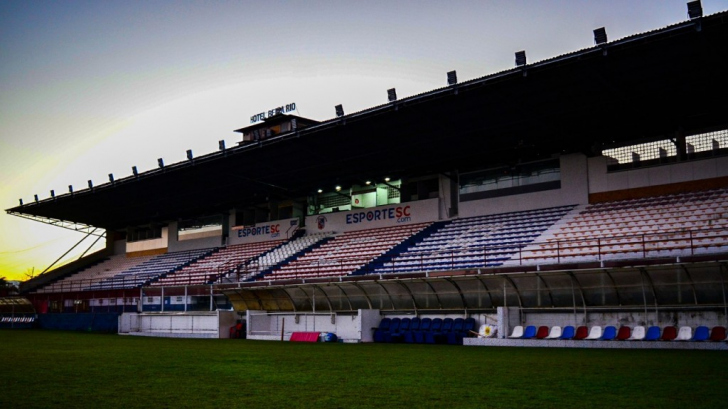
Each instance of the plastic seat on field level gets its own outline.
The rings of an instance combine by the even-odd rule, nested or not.
[[[560,339],[565,340],[569,340],[574,338],[575,334],[575,328],[572,326],[568,326],[564,327],[559,338]]]
[[[619,340],[626,340],[631,339],[631,331],[630,327],[626,326],[621,326],[618,331],[617,334],[616,339]],[[644,338],[644,327],[641,327],[643,332],[642,335]]]
[[[601,337],[600,336],[600,340],[610,341],[615,339],[617,336],[617,331],[615,327],[613,326],[608,326],[606,327],[605,327]]]
[[[578,340],[583,340],[587,338],[589,334],[588,329],[586,326],[579,326],[576,330],[576,332],[573,338],[573,339]]]
[[[522,338],[524,334],[524,330],[523,326],[515,326],[511,334],[508,338],[513,338],[515,339]]]
[[[710,336],[710,340],[713,341],[722,341],[727,339],[726,334],[726,328],[722,326],[717,326],[712,328]]]
[[[695,331],[693,335],[691,340],[694,341],[704,341],[708,340],[710,335],[710,331],[708,327],[706,326],[698,326]]]
[[[544,339],[548,337],[549,333],[549,328],[546,326],[539,326],[536,333],[536,338],[539,339]]]
[[[588,336],[584,339],[589,340],[596,340],[601,338],[602,334],[602,327],[600,326],[595,326],[590,329]]]
[[[527,326],[524,331],[524,333],[522,337],[524,339],[531,339],[535,337],[536,335],[536,331],[537,331],[536,327],[531,325],[532,326]]]
[[[647,329],[647,330],[646,334],[644,338],[645,341],[652,341],[659,340],[661,335],[661,331],[659,327],[657,326],[652,326]],[[637,328],[635,328],[635,333],[637,330]]]
[[[562,328],[559,326],[553,326],[548,334],[545,339],[557,339],[561,337],[562,333]]]
[[[681,326],[679,330],[676,339],[675,337],[675,341],[688,341],[692,339],[692,328],[688,326]]]
[[[672,326],[668,326],[663,329],[663,331],[662,335],[660,339],[660,340],[667,341],[672,341],[676,339],[677,337],[677,331],[676,327]]]

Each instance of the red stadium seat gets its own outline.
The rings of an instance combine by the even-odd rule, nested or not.
[[[677,335],[677,331],[676,327],[672,326],[668,326],[664,328],[662,336],[659,340],[667,341],[671,341],[676,339]]]
[[[722,326],[717,326],[712,328],[710,336],[710,341],[721,341],[726,340],[726,328]]]
[[[623,326],[619,328],[616,339],[619,340],[625,340],[629,339],[631,335],[631,331],[630,327],[627,326]]]
[[[582,340],[587,338],[588,334],[588,328],[585,326],[579,326],[576,331],[576,333],[574,337],[575,340]]]
[[[536,338],[539,339],[543,339],[547,337],[549,333],[549,328],[546,326],[540,326],[537,331]]]

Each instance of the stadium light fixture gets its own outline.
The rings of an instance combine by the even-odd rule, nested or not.
[[[291,129],[294,131],[298,130],[297,129],[297,119],[295,118],[291,118]]]
[[[593,31],[595,44],[597,45],[601,45],[607,43],[607,36],[606,31],[604,27],[602,27],[594,30]]]
[[[73,195],[74,191],[73,192],[73,187],[72,185],[68,185],[68,189],[70,194]]]
[[[453,85],[457,84],[457,75],[455,70],[454,70],[447,73],[447,81],[448,85]]]
[[[318,189],[317,191],[318,193],[322,193],[324,191],[322,189]]]
[[[344,112],[343,107],[340,103],[339,105],[336,105],[335,108],[336,115],[337,117],[341,117],[344,116]]]
[[[390,177],[385,177],[384,180],[385,182],[389,182],[391,180]]]
[[[51,198],[55,199],[55,192],[52,188],[50,191]]]
[[[132,171],[134,176],[137,177],[138,177],[138,171],[136,166],[132,166]]]
[[[113,184],[114,184],[114,178],[113,173],[109,173],[108,175],[109,179],[109,182]]]
[[[694,19],[699,18],[703,16],[703,11],[702,7],[701,2],[700,0],[694,0],[696,1],[691,1],[687,3],[687,7],[688,15],[691,20]]]
[[[89,189],[93,189],[93,184],[92,180],[88,180],[88,187]]]
[[[526,54],[523,50],[515,53],[515,62],[517,67],[524,66],[527,64]]]
[[[225,151],[226,147],[225,145],[225,141],[223,140],[219,140],[218,145],[219,143],[219,150],[221,151]]]
[[[339,185],[338,184],[335,188],[336,191],[338,192],[342,190],[342,187]]]
[[[21,197],[19,200],[19,205],[22,207],[24,205],[23,200]]]
[[[397,100],[396,89],[394,88],[392,88],[387,90],[388,97],[388,101],[391,102],[393,102]]]
[[[191,161],[193,160],[193,153],[191,149],[189,149],[186,151],[187,157],[187,159]]]
[[[371,181],[367,180],[366,182],[365,180],[365,183],[367,186],[371,185]]]
[[[160,169],[163,169],[164,167],[164,163],[163,158],[158,158],[158,165]]]
[[[39,199],[37,194],[34,194],[34,199],[36,203],[39,202]]]

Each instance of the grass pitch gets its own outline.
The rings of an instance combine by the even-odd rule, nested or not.
[[[536,407],[540,408],[629,407],[724,407],[728,381],[728,354],[720,351],[547,349],[469,347],[437,345],[341,344],[310,344],[233,340],[200,340],[155,338],[64,332],[0,330],[0,408],[72,407],[219,408],[479,408]]]

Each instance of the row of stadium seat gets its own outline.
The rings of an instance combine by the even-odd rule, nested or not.
[[[87,287],[86,290],[101,290],[112,289],[135,288],[140,286],[163,275],[181,268],[191,263],[200,258],[210,254],[217,250],[213,248],[200,249],[178,252],[167,253],[155,256],[148,260],[111,277]]]
[[[421,318],[417,317],[411,318],[407,317],[405,318],[383,318],[377,328],[374,328],[374,342],[387,342],[391,343],[402,342],[409,343],[448,344],[457,345],[462,344],[463,338],[469,336],[475,327],[475,320],[472,318],[444,318]]]
[[[344,276],[352,273],[371,262],[376,258],[430,225],[432,223],[419,223],[421,224],[403,225],[359,231],[346,232],[305,253],[294,260],[277,268],[263,276],[258,280],[269,280],[316,277],[329,277]]]
[[[416,271],[430,271],[490,267],[499,266],[519,252],[521,248],[537,239],[542,233],[568,213],[574,206],[559,207],[457,219],[450,222],[420,241],[394,255],[391,260],[376,269],[375,273],[396,273]]]
[[[152,286],[196,285],[204,284],[217,279],[218,275],[223,275],[236,268],[239,264],[243,264],[271,250],[282,243],[282,240],[253,243],[232,245],[222,248],[215,252],[205,257],[201,258],[178,270],[163,276],[156,281],[152,282]]]
[[[0,323],[31,323],[35,321],[35,317],[33,316],[2,316],[4,317],[0,317]]]
[[[599,326],[594,326],[589,329],[585,326],[574,327],[570,326],[563,327],[555,326],[550,329],[546,326],[525,326],[516,326],[508,337],[512,339],[536,339],[587,340],[601,340],[605,341],[618,340],[663,341],[727,341],[726,328],[722,326],[717,326],[710,329],[706,326],[698,326],[693,334],[692,328],[688,326],[682,326],[679,330],[673,326],[667,326],[662,330],[657,326],[652,326],[647,329],[643,326],[637,326],[633,329],[627,326],[622,326],[618,329],[614,326],[607,326],[603,328]]]
[[[573,218],[548,235],[548,240],[526,248],[524,260],[532,263],[543,264],[567,261],[571,262],[602,259],[635,258],[676,256],[723,251],[728,248],[728,189],[716,189],[712,190],[591,204]]]

